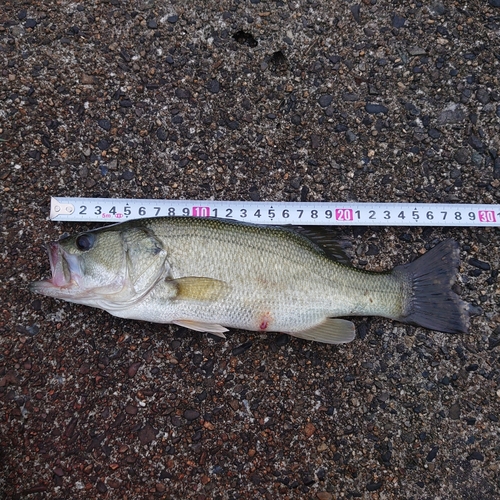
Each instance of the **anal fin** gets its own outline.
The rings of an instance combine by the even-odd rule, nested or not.
[[[178,320],[171,323],[193,330],[201,332],[207,332],[222,338],[225,339],[224,332],[230,331],[221,325],[212,323],[206,323],[198,321],[192,320]]]
[[[351,321],[334,318],[327,318],[325,321],[305,331],[289,333],[290,335],[308,340],[329,344],[338,344],[351,342],[355,337],[355,326]]]

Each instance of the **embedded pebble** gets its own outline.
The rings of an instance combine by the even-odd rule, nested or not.
[[[190,409],[189,409],[185,411],[183,415],[186,420],[191,421],[195,420],[199,418],[200,414],[198,411]]]
[[[387,107],[383,105],[379,104],[367,103],[365,107],[366,111],[371,114],[385,114],[389,111]]]

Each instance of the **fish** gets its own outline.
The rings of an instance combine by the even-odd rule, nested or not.
[[[353,267],[341,247],[324,236],[315,237],[313,230],[281,226],[266,226],[213,218],[189,217],[159,217],[132,220],[64,237],[47,245],[51,270],[51,278],[31,283],[30,290],[47,296],[101,309],[120,318],[176,325],[222,337],[229,329],[284,333],[307,340],[330,344],[350,343],[355,337],[355,324],[349,318],[357,316],[376,316],[445,333],[464,333],[468,331],[471,307],[452,290],[460,262],[459,245],[453,239],[444,240],[415,260],[384,272],[372,272]]]

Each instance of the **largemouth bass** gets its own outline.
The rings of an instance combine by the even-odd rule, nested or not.
[[[195,330],[223,336],[229,328],[266,332],[280,332],[323,343],[344,343],[355,339],[355,327],[351,321],[337,318],[343,316],[379,316],[443,332],[455,333],[468,331],[469,306],[451,290],[459,263],[459,245],[452,240],[444,241],[413,262],[382,273],[368,272],[341,263],[342,259],[333,257],[328,250],[297,231],[285,227],[261,226],[215,219],[184,217],[166,217],[130,221],[67,237],[48,244],[52,278],[32,283],[31,290],[49,296],[102,309],[118,317],[162,323],[171,323]]]

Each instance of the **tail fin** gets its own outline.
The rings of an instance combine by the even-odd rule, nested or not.
[[[394,273],[402,278],[403,282],[407,284],[409,296],[405,314],[397,320],[404,322],[447,333],[467,333],[469,321],[470,305],[462,300],[453,292],[451,288],[456,278],[456,274],[459,263],[459,244],[450,239],[440,243],[414,262],[394,268]]]

